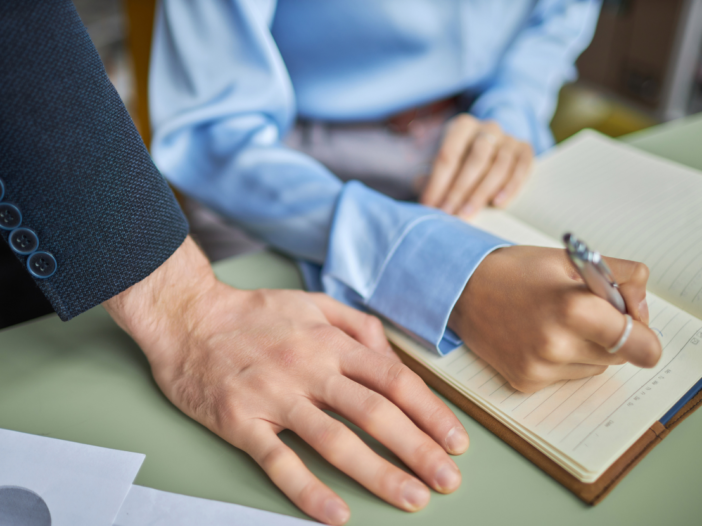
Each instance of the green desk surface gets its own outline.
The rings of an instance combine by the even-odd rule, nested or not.
[[[0,332],[0,427],[41,435],[146,454],[146,460],[135,483],[161,490],[231,502],[296,516],[303,516],[269,481],[260,469],[249,458],[180,413],[161,394],[151,378],[148,365],[137,346],[117,328],[102,308],[96,308],[65,324],[53,316]],[[625,524],[702,524],[702,456],[699,445],[702,434],[702,412],[698,411],[668,437],[596,508],[587,507],[538,469],[449,403],[471,434],[470,451],[456,459],[465,479],[459,491],[449,496],[434,494],[428,508],[416,514],[406,514],[385,503],[333,468],[289,431],[282,435],[310,467],[351,505],[353,525],[429,524],[433,525],[500,524],[538,525]],[[292,263],[268,251],[229,260],[215,265],[220,278],[238,287],[298,288],[302,284]],[[702,119],[694,119],[630,138],[636,146],[702,168]],[[366,436],[366,440],[384,455],[382,449]]]

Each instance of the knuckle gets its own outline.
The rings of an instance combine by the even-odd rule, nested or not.
[[[325,489],[321,488],[319,482],[312,480],[306,484],[299,492],[295,502],[302,510],[309,514],[314,507],[315,503],[319,502],[318,494]]]
[[[327,323],[320,323],[309,330],[309,333],[303,333],[303,337],[305,341],[305,345],[309,345],[309,340],[323,342],[327,344],[338,344],[339,340],[346,334],[340,329]]]
[[[515,380],[523,386],[541,385],[546,380],[546,376],[544,366],[535,359],[529,359],[522,361],[518,368]]]
[[[483,122],[483,127],[486,129],[491,132],[502,132],[502,129],[499,123],[495,120],[488,120]]]
[[[315,444],[315,448],[329,455],[341,449],[334,446],[339,443],[343,436],[345,427],[336,420],[330,419],[329,420],[317,428],[312,434],[312,443]]]
[[[447,144],[441,147],[436,156],[435,163],[436,167],[443,168],[451,166],[457,160],[461,153],[461,151],[455,146]]]
[[[265,452],[259,462],[260,466],[273,477],[277,472],[281,471],[282,467],[288,462],[289,454],[287,447],[282,444],[278,444]]]
[[[386,376],[386,390],[393,396],[400,396],[415,383],[417,377],[411,370],[401,363],[393,363],[388,369]]]
[[[523,363],[519,372],[521,379],[527,382],[536,382],[540,380],[540,368],[534,360],[528,360]]]
[[[576,327],[581,325],[587,319],[589,312],[588,306],[582,295],[572,294],[564,294],[560,303],[560,312],[563,323],[568,327]]]
[[[290,336],[290,340],[280,350],[276,355],[276,360],[280,366],[286,369],[294,368],[296,366],[300,364],[303,359],[301,355],[299,342],[300,340],[300,335]]]
[[[471,126],[477,123],[477,119],[471,115],[467,113],[460,113],[454,117],[453,116],[452,123],[456,126]]]
[[[268,398],[272,398],[278,396],[280,389],[279,385],[280,383],[280,374],[277,379],[273,374],[260,374],[249,379],[247,388],[250,388],[255,385],[256,392]]]
[[[386,464],[379,468],[377,472],[377,478],[380,494],[387,495],[397,495],[397,501],[403,501],[402,496],[398,495],[400,488],[402,488],[405,481],[411,478],[408,474],[391,464]]]
[[[533,156],[533,148],[530,143],[524,142],[519,142],[519,151],[521,154],[526,156],[530,158]]]
[[[281,361],[282,366],[309,365],[311,357],[330,356],[338,355],[341,350],[347,349],[348,342],[344,332],[336,327],[325,323],[320,323],[300,329],[283,344],[285,350],[282,354]]]
[[[645,284],[648,280],[650,273],[648,266],[643,263],[637,262],[634,267],[632,274],[632,280],[638,283]]]
[[[244,427],[247,420],[248,420],[245,408],[233,398],[227,397],[219,397],[215,396],[212,401],[212,413],[215,429],[222,431],[226,429],[231,431],[235,435],[239,434]]]
[[[421,459],[426,465],[435,465],[440,463],[445,456],[445,452],[437,443],[430,439],[422,439],[413,449],[412,458]]]
[[[499,149],[496,155],[495,163],[501,163],[505,164],[511,162],[514,156],[515,152],[510,144],[503,144]]]
[[[565,349],[558,342],[550,341],[545,344],[539,347],[538,355],[544,360],[548,362],[555,363],[560,363],[564,361],[565,355]]]
[[[376,317],[371,315],[365,315],[364,324],[366,333],[375,339],[381,340],[385,340],[385,336],[384,329],[382,322]]]
[[[482,162],[486,159],[491,156],[496,149],[495,144],[485,136],[479,136],[475,141],[472,146],[471,153],[473,153],[477,156],[477,160]]]
[[[368,391],[360,402],[359,405],[361,415],[360,420],[357,424],[364,428],[369,427],[373,427],[373,424],[379,421],[385,406],[385,400],[379,395],[371,391]]]

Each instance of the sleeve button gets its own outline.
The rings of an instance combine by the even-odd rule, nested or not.
[[[24,255],[30,254],[36,251],[39,245],[38,235],[32,230],[28,228],[17,228],[10,233],[9,240],[10,247],[19,254]]]
[[[39,279],[45,279],[51,277],[55,272],[57,268],[57,263],[53,255],[47,252],[34,252],[27,260],[27,267],[30,274]]]
[[[22,219],[21,211],[13,204],[2,202],[4,203],[0,203],[0,228],[7,230],[12,230],[20,226]]]

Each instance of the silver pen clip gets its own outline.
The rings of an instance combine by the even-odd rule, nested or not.
[[[594,294],[608,301],[622,313],[626,313],[626,306],[615,279],[611,270],[605,262],[599,252],[590,250],[587,245],[571,234],[565,234],[563,240],[569,257],[578,270],[585,283]]]
[[[618,288],[618,285],[616,281],[610,268],[602,258],[600,253],[595,251],[590,251],[590,261],[593,263],[612,286]]]

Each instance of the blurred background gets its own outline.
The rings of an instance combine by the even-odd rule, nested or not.
[[[702,0],[605,0],[593,42],[578,60],[579,80],[563,88],[551,128],[559,142],[587,126],[614,137],[637,131],[655,124],[679,118],[702,111]],[[153,16],[153,2],[144,0],[73,0],[106,67],[109,76],[148,143],[146,78],[150,45],[150,22]]]
[[[580,79],[562,89],[552,127],[556,139],[560,141],[585,128],[593,128],[613,138],[702,111],[702,0],[603,0],[603,7],[593,42],[578,61]],[[104,63],[109,76],[132,116],[147,145],[151,142],[148,121],[147,86],[152,24],[156,0],[73,0]],[[23,284],[29,278],[6,245],[0,243],[0,274],[18,276],[8,282],[17,289],[4,291],[11,297],[23,299],[0,306],[0,327],[10,325],[53,311],[38,289],[32,289],[35,296],[27,295]],[[213,261],[263,246],[248,240],[242,233],[237,252],[208,253]],[[181,198],[192,223],[193,212]],[[228,244],[232,233],[227,233]]]

